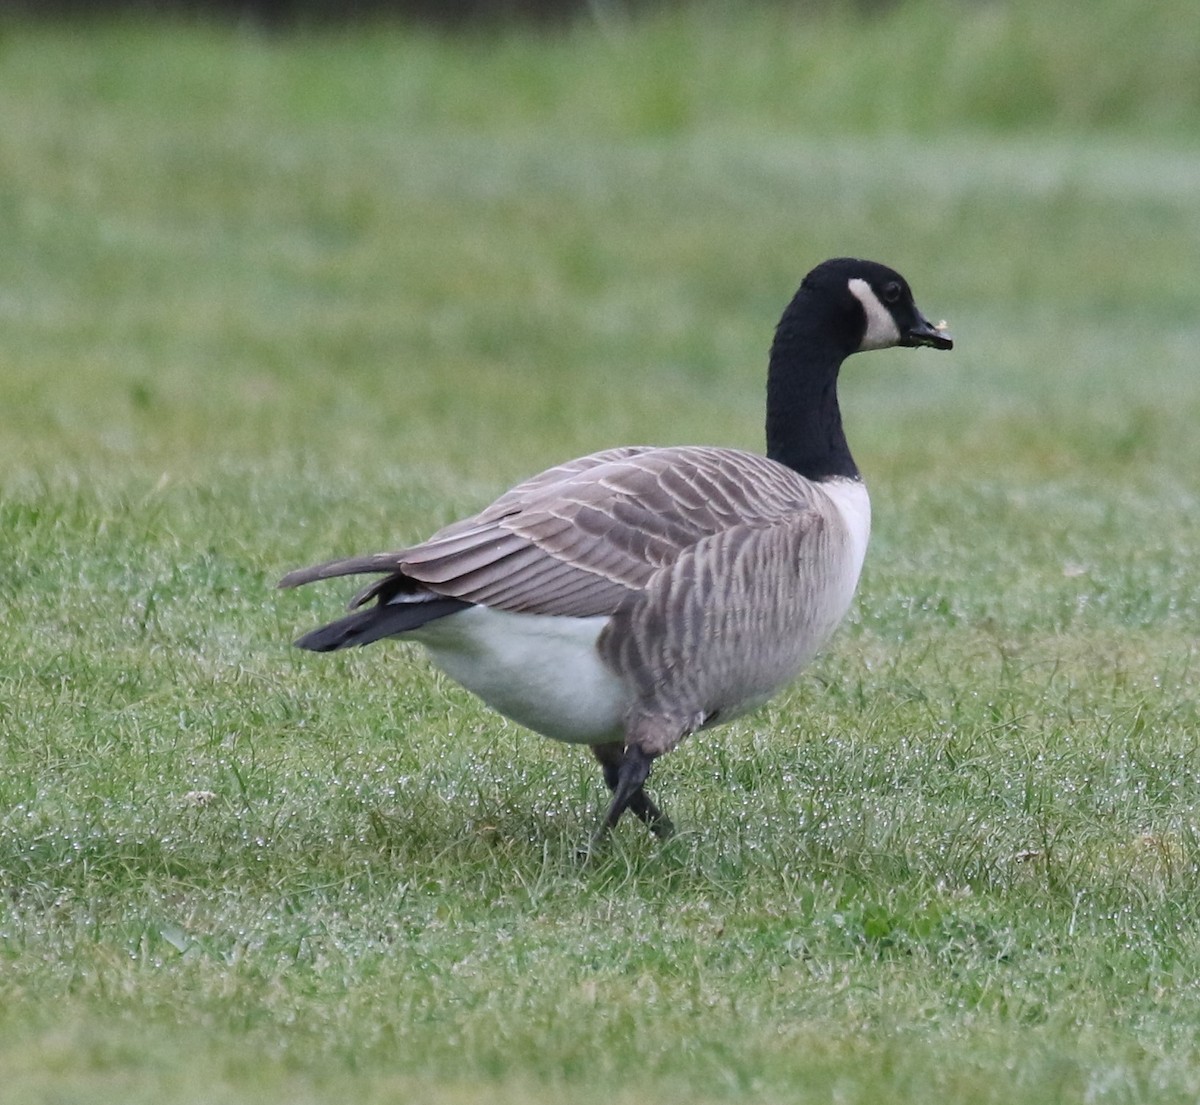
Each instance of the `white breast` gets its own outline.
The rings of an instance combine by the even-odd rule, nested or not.
[[[871,525],[871,511],[869,497],[864,483],[859,479],[835,478],[821,482],[818,486],[832,502],[844,524],[848,538],[848,546],[843,564],[845,576],[849,579],[851,596],[861,573],[869,540]]]

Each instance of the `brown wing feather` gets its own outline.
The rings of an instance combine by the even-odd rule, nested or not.
[[[704,447],[630,447],[593,454],[550,469],[514,487],[478,514],[443,528],[422,544],[397,552],[352,558],[290,573],[280,584],[287,587],[344,574],[383,572],[389,576],[364,589],[353,601],[358,606],[403,581],[422,585],[422,589],[506,610],[575,616],[612,614],[626,598],[641,591],[656,572],[703,539],[732,527],[772,526],[811,508],[811,485],[792,470],[760,456],[735,450]]]

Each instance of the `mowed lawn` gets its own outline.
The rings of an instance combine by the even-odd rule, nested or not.
[[[31,1103],[431,1102],[1176,1103],[1200,1098],[1200,194],[1199,17],[1190,3],[1065,5],[902,3],[877,17],[704,8],[630,21],[609,5],[572,31],[450,37],[383,26],[274,35],[181,22],[3,26],[0,55],[0,1102]],[[848,433],[874,498],[874,533],[857,607],[834,644],[793,690],[747,720],[692,740],[655,767],[652,786],[682,831],[666,845],[623,823],[607,854],[578,860],[606,798],[591,758],[505,723],[397,643],[329,657],[291,650],[291,638],[339,609],[351,586],[274,591],[291,566],[412,542],[546,465],[614,443],[706,442],[761,449],[765,355],[778,314],[808,267],[835,254],[861,254],[899,267],[928,315],[950,321],[954,353],[898,350],[849,361],[842,388]]]

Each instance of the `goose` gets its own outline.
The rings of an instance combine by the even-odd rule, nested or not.
[[[628,808],[660,838],[672,834],[672,822],[644,790],[653,762],[691,734],[734,719],[761,705],[792,681],[826,642],[850,608],[870,536],[870,501],[843,431],[837,391],[840,366],[851,353],[893,347],[953,348],[945,323],[931,324],[917,307],[907,281],[890,267],[864,260],[834,257],[811,269],[781,316],[769,353],[766,403],[766,455],[713,446],[621,446],[574,459],[524,480],[475,515],[446,526],[419,544],[398,550],[340,559],[290,572],[278,584],[285,589],[345,575],[377,575],[349,601],[351,613],[299,637],[297,647],[322,653],[398,636],[422,644],[434,664],[503,715],[544,736],[591,747],[612,797],[595,837],[604,838]]]

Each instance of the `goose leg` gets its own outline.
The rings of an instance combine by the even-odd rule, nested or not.
[[[643,786],[653,760],[639,749],[632,748],[627,750],[617,742],[592,747],[593,753],[601,765],[606,784],[614,796],[598,836],[602,836],[615,825],[627,807],[661,840],[673,835],[674,827],[671,821],[645,793]]]

